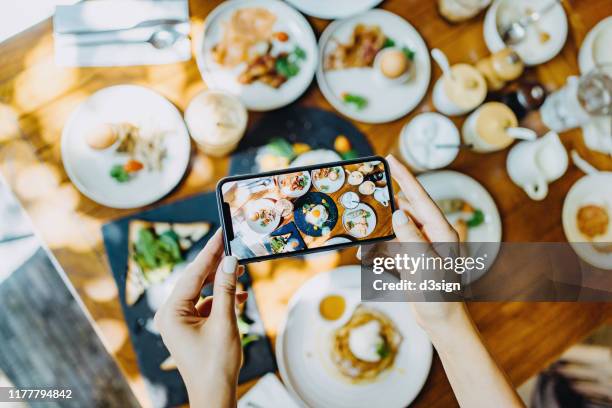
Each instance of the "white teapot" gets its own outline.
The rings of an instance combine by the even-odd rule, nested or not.
[[[548,184],[560,178],[565,172],[568,166],[568,155],[557,133],[551,131],[542,137],[533,141],[524,141],[518,144],[511,149],[508,155],[506,165],[508,174],[514,183],[523,189],[530,198],[534,200],[541,200],[545,198],[548,192]]]

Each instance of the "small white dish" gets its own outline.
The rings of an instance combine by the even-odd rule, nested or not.
[[[332,22],[321,35],[319,42],[320,53],[316,76],[319,87],[327,100],[336,110],[355,120],[367,123],[383,123],[395,120],[407,114],[417,106],[425,95],[430,81],[431,69],[428,49],[423,39],[418,32],[408,21],[397,15],[381,9],[376,9],[345,19]],[[384,33],[400,47],[406,46],[415,52],[413,64],[414,77],[405,83],[396,86],[380,88],[371,84],[374,76],[373,67],[325,71],[323,68],[325,56],[330,53],[339,41],[343,43],[347,42],[353,32],[355,26],[360,23],[380,26]],[[362,109],[358,109],[344,102],[341,95],[345,93],[358,95],[367,99],[367,105]]]
[[[593,246],[588,244],[590,239],[581,233],[577,225],[576,215],[580,207],[589,204],[605,205],[608,211],[608,216],[612,215],[612,172],[594,172],[583,177],[576,182],[570,189],[564,200],[562,215],[563,230],[567,239],[576,253],[581,259],[595,267],[607,270],[612,269],[612,252],[605,253],[595,250]],[[612,222],[609,222],[607,235],[599,238],[600,242],[612,243]]]
[[[221,4],[209,13],[204,23],[204,29],[201,46],[197,47],[196,56],[196,61],[204,81],[210,89],[216,89],[223,90],[238,96],[249,110],[258,111],[266,111],[276,109],[288,105],[304,93],[312,81],[316,69],[318,58],[318,50],[315,36],[309,23],[301,14],[285,3],[277,0],[232,0]],[[243,63],[232,69],[225,68],[216,63],[212,57],[211,50],[219,42],[223,35],[224,23],[229,20],[236,10],[243,8],[258,8],[263,8],[275,14],[277,18],[274,28],[274,32],[286,32],[289,36],[288,44],[300,46],[305,52],[306,58],[300,63],[300,70],[298,74],[276,89],[258,81],[252,84],[244,85],[237,81],[238,76],[247,65]]]
[[[608,32],[612,32],[612,16],[608,16],[597,23],[588,33],[584,39],[580,47],[578,58],[579,69],[581,74],[585,74],[592,70],[596,66],[594,59],[595,43],[603,42],[604,38],[608,38],[610,34]],[[608,43],[608,49],[612,46]]]
[[[484,212],[485,220],[481,225],[469,229],[467,243],[488,243],[483,247],[487,254],[486,267],[477,273],[463,274],[464,285],[473,282],[480,278],[494,262],[499,250],[499,246],[492,252],[490,243],[500,243],[502,236],[502,224],[498,209],[493,199],[487,190],[473,178],[458,172],[445,170],[421,174],[417,178],[430,197],[435,201],[445,199],[460,198]],[[480,247],[476,245],[468,245],[469,256],[479,256]],[[450,223],[456,221],[451,217],[447,217]]]
[[[567,17],[562,6],[558,3],[536,23],[528,27],[526,39],[513,47],[527,66],[539,65],[552,59],[563,49],[568,33],[568,26]],[[490,52],[494,53],[506,47],[499,34],[496,25],[497,14],[500,7],[501,0],[495,0],[486,13],[483,26],[483,30],[485,42]],[[554,0],[511,0],[512,7],[519,7],[524,10],[527,6],[534,10],[541,9]],[[551,36],[545,44],[540,43],[539,32],[545,32]]]
[[[300,405],[316,408],[360,408],[379,406],[398,408],[410,405],[418,395],[426,380],[431,366],[433,350],[428,337],[415,321],[406,304],[388,302],[366,303],[365,306],[382,312],[392,319],[403,338],[393,367],[371,382],[357,384],[349,382],[340,377],[332,363],[328,343],[333,332],[346,318],[331,323],[320,316],[319,305],[323,294],[339,294],[346,298],[346,315],[352,312],[360,300],[360,266],[351,264],[318,274],[306,282],[290,300],[287,314],[279,329],[275,348],[280,375],[288,390]]]
[[[348,17],[368,10],[377,6],[383,0],[337,0],[331,1],[309,0],[285,0],[291,5],[305,14],[317,18],[334,20]]]
[[[67,121],[62,132],[61,145],[62,162],[68,176],[80,192],[97,203],[110,207],[124,209],[141,207],[153,203],[168,194],[181,181],[189,162],[191,145],[188,132],[182,116],[176,107],[161,95],[147,88],[133,85],[119,85],[102,89],[93,94],[77,107]],[[112,166],[117,163],[117,154],[113,149],[95,150],[89,147],[84,136],[94,123],[126,123],[149,128],[154,128],[165,133],[166,157],[162,160],[162,171],[140,171],[133,180],[120,184],[109,175]]]
[[[357,193],[350,191],[343,193],[340,197],[340,202],[343,207],[347,209],[352,209],[356,208],[360,201],[359,195]]]
[[[387,187],[383,188],[377,188],[374,193],[374,198],[384,206],[386,207],[389,206],[390,199],[389,195],[389,191]]]
[[[373,232],[376,227],[377,221],[376,214],[372,208],[367,204],[363,203],[359,203],[355,208],[345,211],[342,217],[342,223],[347,233],[352,236],[359,239],[364,238],[368,236]],[[348,225],[355,217],[355,212],[360,210],[366,211],[367,215],[365,219],[366,219],[367,228],[364,234],[361,234],[357,232]]]
[[[275,208],[274,202],[269,199],[259,199],[249,203],[246,209],[246,221],[250,229],[259,234],[268,234],[276,229],[280,223],[281,218]],[[266,225],[262,225],[260,220],[252,220],[250,215],[263,209],[271,210],[274,215],[274,217],[272,221]]]

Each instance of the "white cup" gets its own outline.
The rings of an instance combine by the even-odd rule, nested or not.
[[[568,156],[564,147],[559,138],[557,133],[551,131],[541,138],[534,141],[524,141],[518,144],[511,149],[508,155],[506,165],[507,171],[512,181],[517,185],[522,188],[531,199],[539,201],[545,198],[548,192],[548,184],[560,178],[565,172],[568,166]]]
[[[462,130],[463,139],[465,144],[472,145],[472,149],[477,152],[484,153],[502,150],[507,147],[513,142],[508,135],[508,139],[499,144],[493,144],[487,141],[478,131],[477,122],[482,113],[490,109],[491,104],[496,104],[506,106],[497,102],[490,102],[485,104],[469,115],[463,125]],[[513,112],[512,114],[513,120],[509,127],[513,127],[517,126],[518,122]],[[510,113],[509,108],[506,107]]]

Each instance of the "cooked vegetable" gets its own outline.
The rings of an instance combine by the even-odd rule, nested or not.
[[[476,209],[473,214],[471,218],[467,221],[467,226],[470,228],[475,227],[483,223],[485,219],[484,213],[479,209]]]
[[[343,101],[348,104],[353,104],[358,110],[362,110],[363,109],[367,106],[368,102],[366,98],[358,95],[348,93],[344,93],[342,96]]]
[[[128,173],[133,173],[138,171],[144,168],[144,166],[141,162],[137,160],[131,159],[123,166],[123,169]]]
[[[287,78],[290,78],[297,75],[299,73],[300,69],[298,62],[306,58],[306,55],[304,50],[296,46],[293,52],[283,55],[279,55],[275,63],[275,69],[278,74]]]
[[[280,156],[288,158],[291,161],[296,155],[292,146],[289,142],[284,139],[280,138],[274,138],[268,143],[267,147],[271,153]]]
[[[144,274],[149,270],[176,265],[184,260],[179,243],[179,237],[174,231],[170,230],[165,231],[158,236],[152,229],[144,228],[138,232],[138,238],[134,246],[134,259],[142,269]]]
[[[384,49],[385,48],[394,47],[395,45],[395,41],[392,39],[388,37],[386,37],[382,48]]]
[[[411,49],[407,47],[402,47],[402,51],[406,56],[409,60],[413,61],[414,60],[415,52]]]
[[[112,167],[110,171],[110,176],[116,180],[116,181],[121,183],[126,182],[130,180],[130,176],[128,172],[124,169],[124,165],[118,164]]]

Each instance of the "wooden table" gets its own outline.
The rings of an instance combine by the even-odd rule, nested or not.
[[[80,194],[68,180],[61,163],[59,143],[63,124],[76,106],[95,91],[110,85],[129,83],[148,86],[166,96],[181,109],[204,86],[194,61],[166,66],[146,66],[125,68],[63,69],[55,66],[53,60],[52,23],[48,20],[0,45],[0,171],[25,207],[42,239],[52,251],[100,328],[109,350],[116,358],[138,397],[145,406],[149,403],[123,321],[116,290],[105,256],[100,230],[101,223],[130,213],[100,206]],[[519,384],[554,360],[564,349],[583,338],[611,316],[611,304],[527,303],[470,304],[471,312],[489,348],[515,384]],[[494,197],[502,216],[504,241],[565,241],[561,223],[561,210],[564,196],[582,173],[572,166],[560,180],[553,183],[546,199],[539,202],[530,201],[522,190],[512,184],[505,170],[506,151],[484,155],[463,151],[450,168],[470,175],[483,184]],[[442,49],[453,62],[474,62],[488,54],[482,35],[482,16],[461,25],[450,25],[438,16],[434,1],[410,0],[385,0],[382,7],[403,16],[417,28],[429,46]],[[354,263],[354,249],[340,254],[301,260],[292,259],[258,264],[252,270],[255,280],[255,289],[265,323],[273,339],[291,292],[315,272],[342,263]],[[564,49],[555,59],[527,72],[551,89],[561,86],[567,76],[577,73],[577,50],[588,30],[612,12],[610,0],[570,0],[565,3],[569,16],[570,32]],[[194,150],[189,173],[181,184],[163,203],[211,189],[227,169],[227,160],[212,159]],[[356,124],[368,136],[377,154],[395,151],[400,128],[415,114],[432,109],[431,92],[408,117],[382,125]],[[415,406],[447,406],[456,404],[440,363],[436,357],[427,384],[416,401]],[[566,148],[575,148],[597,168],[612,170],[612,160],[603,155],[590,152],[584,147],[580,130],[561,135]],[[193,0],[190,5],[195,31],[219,1]],[[332,110],[314,83],[298,103]],[[317,33],[321,32],[328,22],[310,18]],[[440,75],[440,70],[434,66],[431,85]],[[258,120],[262,114],[252,114],[251,122]]]

